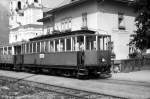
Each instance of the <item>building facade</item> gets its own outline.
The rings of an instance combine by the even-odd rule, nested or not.
[[[9,43],[14,43],[18,42],[27,41],[31,38],[41,35],[42,35],[43,32],[42,31],[43,26],[42,23],[37,22],[38,19],[43,17],[42,4],[41,0],[10,0],[9,7],[10,5],[10,11],[9,24],[10,30],[9,39]]]
[[[55,32],[53,31],[71,31],[80,30],[84,29],[93,30],[97,33],[102,34],[107,34],[111,35],[112,39],[112,49],[115,55],[115,59],[126,59],[128,58],[129,50],[129,46],[128,46],[130,39],[130,35],[133,34],[134,30],[136,29],[135,22],[134,22],[136,14],[135,15],[133,7],[128,5],[128,1],[124,2],[123,0],[71,0],[70,3],[69,3],[65,5],[48,11],[44,13],[44,17],[41,19],[37,21],[39,21],[44,23],[44,34],[51,34]]]

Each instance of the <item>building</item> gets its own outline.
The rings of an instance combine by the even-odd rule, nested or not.
[[[16,43],[24,41],[28,41],[29,39],[37,36],[42,35],[43,32],[42,31],[43,26],[42,23],[36,21],[38,20],[38,19],[43,17],[42,4],[41,0],[10,0],[9,7],[10,5],[10,11],[9,24],[10,30],[9,39],[9,43]]]
[[[8,37],[9,33],[9,27],[8,29],[9,24],[9,20],[8,22],[9,17],[9,15],[8,17],[9,12],[6,6],[8,5],[2,3],[1,1],[0,3],[0,45],[3,44],[7,44],[9,41],[9,35]]]
[[[46,12],[44,12],[44,16],[43,18],[38,20],[39,22],[43,22],[44,24],[44,34],[50,34],[54,33],[58,31],[71,31],[80,30],[84,29],[93,30],[97,33],[103,34],[107,34],[111,35],[112,39],[112,49],[115,55],[115,59],[124,59],[128,58],[129,51],[129,47],[128,45],[130,40],[130,36],[136,28],[134,20],[136,15],[134,12],[133,6],[127,4],[130,2],[127,0],[70,0],[68,4],[53,9]]]

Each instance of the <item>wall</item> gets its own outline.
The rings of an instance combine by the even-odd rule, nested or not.
[[[61,20],[67,17],[71,17],[72,19],[72,31],[76,30],[80,30],[82,26],[82,13],[88,12],[87,13],[87,25],[89,29],[94,29],[94,31],[97,27],[97,8],[95,0],[94,2],[88,1],[90,2],[87,2],[83,4],[77,5],[79,6],[72,7],[65,9],[62,10],[55,13],[55,28],[61,30]]]
[[[42,35],[42,27],[41,25],[38,29],[37,27],[42,24],[41,22],[37,22],[37,20],[43,17],[43,15],[42,8],[40,4],[41,4],[41,0],[37,0],[40,2],[38,3],[34,3],[34,0],[28,0],[28,5],[29,3],[30,7],[28,6],[27,6],[26,2],[27,0],[12,0],[12,3],[10,3],[10,11],[12,8],[12,12],[11,15],[9,19],[10,22],[9,23],[11,26],[9,37],[9,43],[19,42],[22,41],[27,40],[28,42],[29,38],[30,38],[40,35]],[[22,9],[23,10],[16,11],[17,6],[17,2],[20,1],[21,1]],[[26,26],[28,25],[32,25],[31,26],[27,28]],[[24,14],[22,15],[20,15],[20,12]]]
[[[135,29],[135,22],[134,22],[136,14],[134,12],[133,8],[131,6],[127,6],[126,4],[109,1],[107,1],[98,4],[99,9],[98,18],[98,29],[101,30],[105,31],[112,36],[112,40],[114,43],[114,52],[116,55],[116,59],[124,59],[128,58],[129,50],[129,46],[126,44],[129,44],[130,38],[130,34],[132,34]],[[124,13],[125,27],[127,29],[123,30],[119,30],[118,27],[118,12]]]
[[[13,43],[23,41],[27,41],[31,38],[41,35],[43,33],[42,30],[42,26],[41,28],[37,28],[29,27],[30,28],[23,29],[21,28],[17,30],[13,31],[10,32],[9,38],[10,42],[8,43]]]

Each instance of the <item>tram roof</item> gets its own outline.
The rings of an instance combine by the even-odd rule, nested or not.
[[[42,40],[43,39],[54,38],[66,36],[76,35],[81,34],[95,34],[95,31],[89,30],[78,30],[74,31],[62,32],[60,32],[52,34],[43,35],[30,39],[30,41]]]

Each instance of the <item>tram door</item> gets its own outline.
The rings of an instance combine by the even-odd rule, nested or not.
[[[21,46],[14,46],[15,55],[20,55],[21,53]]]
[[[23,64],[23,55],[21,55],[21,46],[19,44],[18,46],[14,46],[14,53],[15,51],[14,59],[14,63],[16,67],[14,68],[19,68],[19,66]]]

